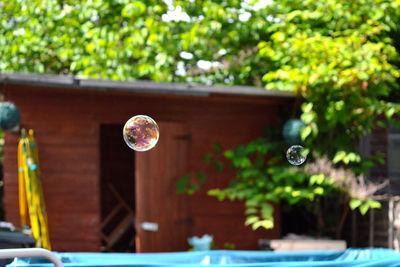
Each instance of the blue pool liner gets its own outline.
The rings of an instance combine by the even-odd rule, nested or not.
[[[196,267],[209,266],[220,267],[224,266],[233,267],[270,267],[274,266],[303,267],[337,267],[346,266],[369,267],[375,266],[384,267],[400,267],[400,253],[393,250],[381,248],[361,249],[350,248],[344,251],[326,251],[292,252],[252,251],[216,250],[208,251],[182,252],[152,253],[142,253],[138,254],[132,253],[55,253],[61,260],[66,267],[76,267],[80,266],[91,267],[102,267],[106,266],[115,267],[126,267],[130,266],[141,267]],[[54,265],[47,260],[42,258],[16,258],[8,267],[22,266],[37,267],[41,266],[45,267]]]

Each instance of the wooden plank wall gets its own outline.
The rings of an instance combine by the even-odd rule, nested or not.
[[[9,88],[6,92],[6,98],[15,102],[21,113],[23,127],[34,129],[39,151],[39,157],[42,182],[49,223],[49,232],[53,249],[59,251],[96,251],[100,248],[98,231],[99,217],[99,166],[98,125],[93,119],[93,109],[84,97],[75,96],[70,98],[65,94],[52,94],[52,91],[41,91],[36,88]],[[7,133],[5,137],[4,174],[5,189],[4,202],[6,209],[6,219],[19,226],[18,205],[17,168],[17,134]]]
[[[123,123],[132,116],[138,114],[146,114],[158,121],[173,121],[186,123],[191,136],[188,171],[203,169],[203,154],[211,151],[214,143],[219,140],[226,149],[260,136],[263,126],[274,126],[282,109],[291,106],[287,104],[289,100],[271,98],[215,95],[208,97],[201,97],[131,93],[111,91],[85,91],[73,89],[45,88],[30,86],[17,86],[7,85],[5,92],[6,99],[14,102],[19,108],[22,118],[22,127],[34,129],[39,151],[40,166],[42,173],[43,189],[47,207],[51,241],[55,251],[100,251],[100,224],[100,158],[99,129],[101,124],[114,124]],[[219,248],[226,242],[234,243],[238,249],[257,249],[257,238],[278,238],[280,234],[279,217],[277,215],[276,228],[270,231],[261,230],[254,232],[248,227],[244,227],[243,207],[240,202],[219,202],[205,194],[207,189],[227,184],[234,173],[222,173],[212,172],[208,180],[200,192],[189,198],[194,220],[192,235],[213,234]],[[17,146],[18,133],[6,133],[4,169],[6,219],[18,225]]]

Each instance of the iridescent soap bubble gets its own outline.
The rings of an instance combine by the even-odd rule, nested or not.
[[[300,145],[293,145],[287,150],[286,154],[287,160],[288,160],[290,164],[298,166],[304,163],[306,159],[306,150]]]
[[[156,144],[159,138],[159,129],[156,123],[153,119],[148,116],[144,115],[138,115],[129,119],[125,124],[123,128],[123,137],[127,145],[132,149],[136,151],[146,151],[152,149]]]

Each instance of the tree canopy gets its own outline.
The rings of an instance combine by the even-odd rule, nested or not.
[[[0,45],[0,71],[71,74],[87,77],[120,80],[150,79],[157,81],[188,81],[212,83],[245,84],[254,84],[261,85],[261,76],[266,71],[265,64],[254,59],[258,52],[257,46],[260,41],[268,39],[269,34],[266,29],[273,23],[265,19],[268,15],[268,10],[264,8],[253,10],[251,3],[245,5],[240,1],[179,1],[168,3],[148,0],[138,1],[114,0],[76,1],[40,0],[34,1],[13,0],[0,2],[1,12]]]
[[[220,83],[265,86],[269,89],[290,90],[306,94],[311,84],[328,81],[341,76],[340,87],[346,86],[354,76],[358,80],[375,80],[370,76],[386,75],[385,82],[399,75],[388,62],[395,57],[393,38],[397,29],[399,1],[364,0],[356,1],[291,1],[277,0],[273,1],[241,0],[222,1],[208,0],[184,1],[162,1],[146,0],[138,1],[116,0],[67,1],[51,0],[41,1],[12,0],[0,2],[1,11],[0,44],[0,71],[66,74],[73,74],[86,77],[121,80],[148,79],[159,81],[184,81],[216,84]]]

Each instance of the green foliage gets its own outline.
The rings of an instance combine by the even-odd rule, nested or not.
[[[264,19],[268,14],[266,7],[255,11],[250,5],[244,5],[239,1],[173,1],[170,7],[164,1],[144,0],[136,1],[114,0],[95,0],[91,1],[71,0],[66,1],[52,0],[40,1],[10,0],[0,2],[0,72],[11,72],[59,74],[72,74],[85,77],[121,80],[150,79],[156,81],[183,81],[209,83],[244,84],[256,84],[261,86],[262,73],[267,71],[268,61],[258,59],[257,44],[270,35],[264,30],[272,24]],[[197,64],[200,60],[214,63],[212,68],[200,68]],[[240,14],[247,12],[251,14],[247,21],[239,20]],[[182,20],[176,13],[168,14],[181,9],[184,15]],[[184,73],[177,74],[178,65],[183,66]],[[188,57],[182,56],[181,52],[190,53]]]
[[[307,164],[303,167],[294,167],[290,165],[282,152],[287,146],[279,135],[272,135],[267,137],[257,139],[245,145],[241,145],[233,149],[210,154],[212,166],[219,170],[219,165],[228,162],[235,171],[235,176],[226,188],[215,188],[208,191],[208,195],[215,197],[220,201],[227,200],[231,201],[238,200],[244,202],[246,219],[245,224],[255,230],[261,227],[268,229],[274,228],[274,203],[278,203],[286,207],[298,208],[308,210],[314,216],[319,218],[317,223],[324,225],[323,221],[330,220],[335,220],[329,223],[336,225],[336,234],[340,236],[343,225],[337,226],[340,216],[335,218],[333,214],[321,215],[320,199],[324,198],[335,201],[337,206],[348,206],[353,210],[358,209],[363,216],[370,208],[380,208],[380,202],[374,200],[372,195],[364,193],[368,191],[372,194],[376,192],[364,186],[365,181],[356,186],[357,179],[350,171],[342,172],[344,169],[334,169],[328,164],[320,164],[320,168],[324,169],[326,173],[315,173],[312,169],[311,164]],[[177,183],[178,192],[193,194],[198,190],[207,177],[205,173],[201,173],[202,180],[198,181],[188,180],[195,175],[184,175]],[[347,157],[354,158],[353,154],[343,155],[343,160]],[[308,161],[313,162],[313,158],[310,154]],[[183,183],[187,188],[180,189]]]
[[[148,79],[170,81],[171,77],[170,70],[175,64],[174,53],[168,53],[176,49],[175,43],[178,35],[171,34],[170,28],[161,20],[161,16],[167,11],[167,7],[163,2],[148,0],[131,2],[127,1],[60,1],[56,0],[40,1],[11,0],[0,2],[1,17],[0,38],[0,71],[67,74],[74,74],[85,77],[115,79]]]
[[[201,172],[197,172],[196,175],[192,175],[188,174],[181,177],[180,178],[176,183],[177,194],[178,193],[180,194],[185,193],[191,195],[195,193],[200,187],[201,184],[205,182],[206,178],[205,174]],[[197,179],[193,179],[194,176]]]
[[[285,157],[284,150],[286,145],[279,135],[274,138],[269,137],[257,139],[245,145],[241,145],[234,149],[219,152],[212,155],[214,167],[218,170],[222,164],[221,156],[228,160],[236,171],[236,176],[231,181],[228,187],[223,189],[217,188],[208,191],[208,195],[213,196],[222,201],[227,199],[231,201],[236,200],[244,201],[246,207],[245,212],[247,218],[244,225],[251,225],[254,230],[260,227],[269,229],[274,227],[274,207],[271,203],[278,203],[284,201],[291,205],[307,202],[312,202],[318,197],[324,195],[328,195],[339,190],[329,177],[321,175],[311,175],[301,171],[301,169],[291,167]],[[185,175],[177,182],[178,191],[194,193],[192,190],[193,184],[187,183],[187,190],[179,190],[180,186],[191,176]]]
[[[399,31],[399,2],[374,0],[352,1],[310,1],[279,1],[282,5],[276,16],[282,21],[274,26],[270,41],[259,42],[260,54],[266,59],[273,60],[278,68],[267,73],[263,76],[267,89],[293,90],[305,98],[302,108],[301,119],[309,125],[302,130],[301,135],[306,144],[321,155],[326,154],[336,163],[341,162],[345,164],[360,163],[360,155],[356,154],[358,139],[377,125],[385,126],[400,109],[399,105],[387,101],[392,93],[398,89],[399,65],[398,43],[391,36]]]
[[[342,2],[337,0],[321,1],[314,0],[300,1],[276,0],[267,5],[260,1],[217,1],[213,0],[197,1],[186,1],[176,0],[169,6],[163,1],[146,0],[134,1],[117,0],[69,1],[50,0],[44,1],[9,0],[0,2],[0,71],[67,74],[73,74],[86,77],[121,80],[149,79],[157,81],[184,81],[214,84],[238,84],[264,86],[268,89],[293,90],[300,93],[313,103],[321,97],[327,100],[320,103],[322,114],[315,105],[306,123],[312,123],[316,114],[331,122],[328,128],[335,124],[335,119],[329,120],[330,115],[339,120],[331,111],[338,109],[344,115],[350,108],[354,115],[370,117],[370,113],[384,113],[390,117],[396,112],[396,108],[383,112],[380,101],[356,101],[363,97],[388,95],[400,72],[391,64],[397,60],[394,41],[398,40],[399,1],[366,0]],[[198,65],[199,61],[208,62],[211,67],[203,68]],[[360,128],[355,125],[348,131],[358,133]],[[176,13],[168,14],[181,9],[181,19]],[[331,96],[324,95],[328,90]],[[353,109],[350,104],[357,104]]]
[[[362,202],[360,199],[354,198],[352,199],[351,199],[349,204],[351,209],[353,210],[357,208],[359,208],[361,214],[364,215],[365,215],[367,211],[371,208],[379,208],[381,207],[381,203],[375,200],[369,199],[366,201]]]

